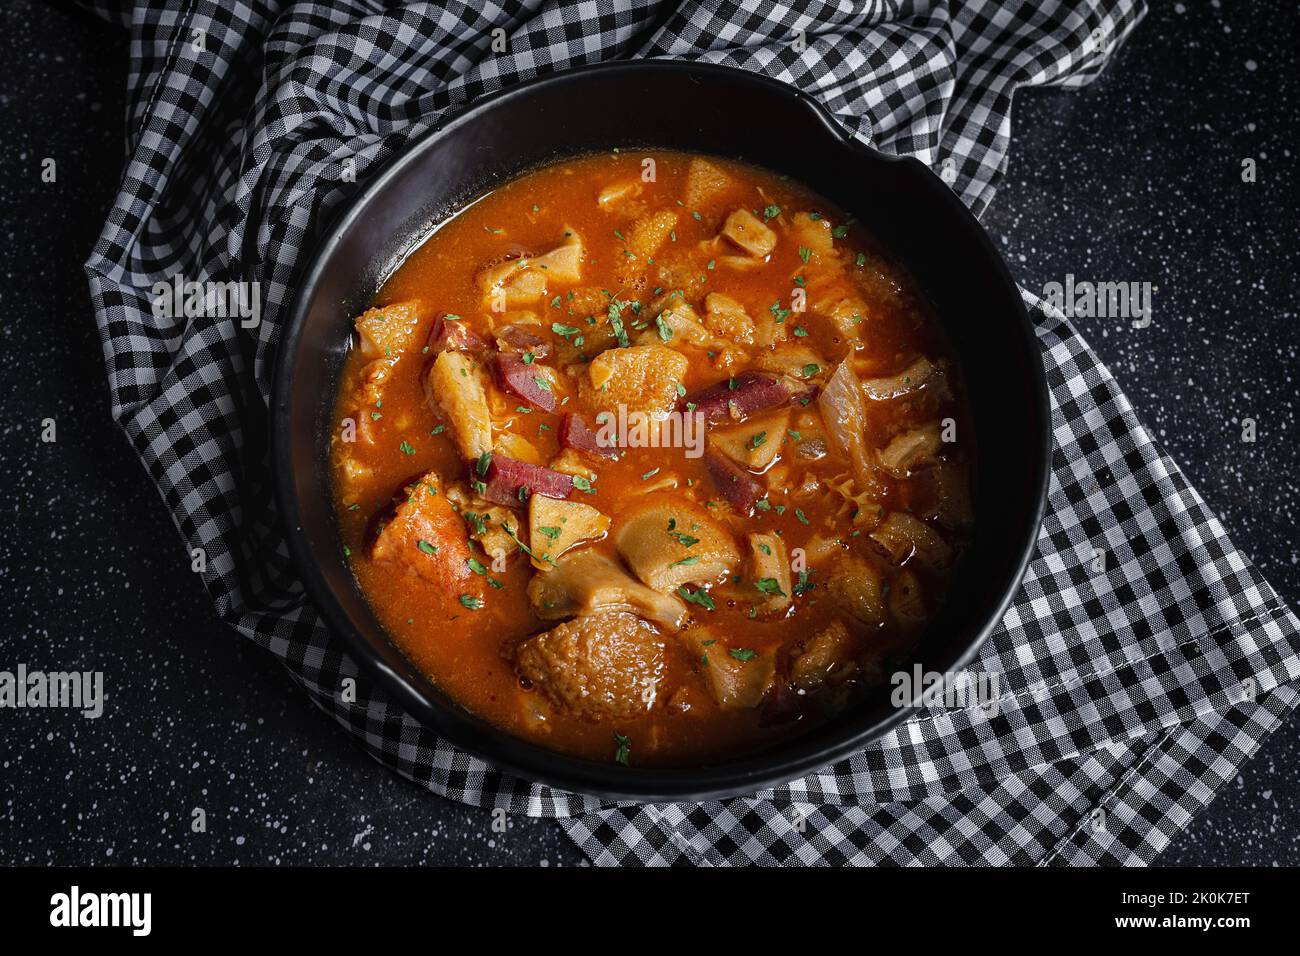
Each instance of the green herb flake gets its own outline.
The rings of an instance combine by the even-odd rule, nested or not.
[[[684,586],[680,586],[677,593],[687,602],[701,606],[710,611],[716,610],[716,606],[713,600],[709,594],[703,590],[699,590],[692,592],[688,591]]]

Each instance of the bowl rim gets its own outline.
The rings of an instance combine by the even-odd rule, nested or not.
[[[641,59],[590,64],[532,79],[485,95],[408,142],[371,175],[365,186],[343,202],[308,253],[309,264],[293,291],[275,356],[270,411],[270,454],[274,488],[289,552],[312,605],[376,684],[412,718],[449,743],[498,770],[572,794],[644,803],[703,800],[752,795],[755,791],[788,782],[843,759],[902,723],[918,704],[920,689],[910,706],[893,708],[878,720],[841,726],[835,738],[817,740],[818,728],[782,741],[770,749],[699,767],[627,767],[566,755],[489,725],[494,740],[492,750],[456,738],[466,721],[488,723],[465,709],[453,715],[382,660],[345,611],[317,565],[303,530],[291,463],[289,410],[295,361],[309,311],[328,261],[372,203],[438,140],[510,102],[543,90],[587,81],[594,75],[638,73],[689,74],[703,82],[718,79],[797,102],[845,147],[865,161],[900,165],[959,219],[1016,307],[1005,320],[1015,325],[1028,356],[1033,401],[1041,411],[1040,454],[1033,456],[1035,493],[1028,521],[994,610],[948,666],[949,673],[966,669],[1005,615],[1033,558],[1047,503],[1053,445],[1047,377],[1033,325],[1008,266],[977,219],[955,193],[926,165],[913,157],[885,154],[860,141],[810,94],[773,78],[729,66],[668,59]]]

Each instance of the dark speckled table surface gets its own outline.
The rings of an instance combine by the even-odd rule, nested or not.
[[[112,717],[89,721],[69,711],[0,711],[0,863],[580,864],[583,857],[552,822],[512,818],[506,833],[494,833],[487,812],[444,801],[381,769],[297,691],[276,663],[218,624],[160,500],[109,415],[102,358],[81,268],[116,187],[123,147],[125,36],[73,10],[11,0],[0,12],[0,317],[0,516],[0,667],[103,670]],[[1009,172],[985,221],[1021,283],[1033,290],[1063,279],[1149,281],[1155,286],[1152,326],[1137,331],[1118,319],[1077,319],[1080,329],[1118,377],[1138,411],[1248,554],[1292,607],[1300,602],[1300,442],[1297,435],[1299,204],[1294,155],[1300,120],[1295,6],[1188,3],[1159,3],[1098,81],[1082,91],[1033,90],[1016,101]],[[1161,857],[1165,864],[1300,864],[1300,736],[1293,718]],[[1246,416],[1257,420],[1258,442],[1238,441]],[[57,421],[57,443],[40,442],[41,422]],[[192,809],[205,809],[207,832],[191,833]],[[57,182],[42,182],[45,159],[56,160]],[[1256,161],[1257,182],[1241,181],[1245,159]]]

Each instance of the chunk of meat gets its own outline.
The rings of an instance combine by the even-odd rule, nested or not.
[[[836,299],[828,305],[818,304],[838,332],[846,339],[857,339],[861,337],[862,329],[868,313],[867,306],[863,300],[855,296],[844,296]]]
[[[794,214],[790,221],[790,230],[791,236],[800,248],[806,271],[817,273],[827,267],[837,268],[838,264],[834,257],[834,242],[831,223],[822,216],[815,217],[811,213],[802,211]],[[802,250],[807,250],[807,257],[803,255]]]
[[[761,259],[770,255],[776,247],[777,241],[776,233],[746,209],[737,209],[726,218],[721,231],[722,235],[751,256]]]
[[[441,412],[446,421],[453,441],[463,458],[473,461],[492,448],[491,417],[481,368],[468,353],[448,350],[440,353],[430,368],[426,380],[426,389],[429,399]]]
[[[923,568],[933,571],[946,569],[952,561],[953,551],[938,532],[916,517],[903,512],[891,512],[869,536],[882,546],[896,565],[913,559]]]
[[[687,409],[703,415],[710,424],[727,420],[740,421],[755,413],[788,404],[792,396],[791,388],[781,377],[768,373],[750,370],[687,395],[685,401]]]
[[[518,522],[507,508],[489,503],[471,494],[459,484],[448,484],[446,488],[447,497],[464,522],[470,538],[478,542],[485,554],[494,561],[500,558],[507,558],[519,550],[516,541],[506,529],[513,529]]]
[[[582,239],[574,230],[566,228],[564,232],[564,241],[546,253],[529,261],[528,268],[540,271],[546,276],[548,290],[554,283],[569,284],[581,282],[581,267],[584,251]]]
[[[972,510],[968,472],[964,465],[941,461],[934,466],[919,471],[912,476],[905,489],[910,512],[924,519],[932,519],[945,528],[956,529],[967,527],[972,521]]]
[[[571,284],[581,281],[581,265],[584,253],[584,247],[581,237],[571,229],[566,229],[563,242],[543,255],[532,257],[523,256],[498,263],[479,272],[478,283],[488,309],[497,312],[535,304],[546,296],[549,290],[558,285]]]
[[[444,351],[483,352],[488,348],[486,341],[462,320],[447,317],[447,312],[436,316],[432,324],[428,344],[428,351],[436,356]]]
[[[836,619],[807,641],[799,652],[791,658],[790,673],[791,681],[801,690],[815,690],[827,682],[838,683],[851,675],[858,668],[852,656],[855,642],[852,632],[842,620]]]
[[[485,475],[478,475],[485,482],[478,492],[485,500],[510,507],[521,508],[535,495],[558,499],[567,498],[573,489],[573,477],[542,466],[531,464],[499,455],[492,455],[488,461]],[[476,463],[473,467],[478,471],[480,466]]]
[[[885,577],[876,564],[857,556],[844,556],[832,567],[826,585],[828,593],[841,609],[860,623],[871,626],[878,626],[884,623],[886,612]]]
[[[408,301],[370,309],[357,318],[355,325],[359,335],[359,344],[362,355],[370,359],[384,358],[395,359],[407,349],[415,345],[419,319],[419,302]]]
[[[650,315],[653,319],[652,325],[639,335],[636,341],[638,345],[676,344],[685,343],[699,347],[707,347],[715,341],[713,335],[704,326],[695,310],[685,301],[678,297],[670,300],[661,299],[662,308],[651,307]]]
[[[771,351],[761,354],[754,365],[758,369],[785,376],[804,385],[800,386],[806,388],[808,383],[819,383],[828,376],[831,370],[825,359],[811,348],[798,344],[786,342],[779,344]]]
[[[495,436],[493,454],[532,465],[543,465],[543,460],[541,454],[532,442],[515,432],[503,431]]]
[[[511,313],[506,316],[532,316],[534,321],[519,320],[506,322],[494,329],[494,337],[499,351],[506,353],[528,354],[537,359],[547,358],[551,351],[551,343],[541,336],[541,325],[536,322],[534,313]]]
[[[471,557],[467,529],[443,490],[441,480],[436,472],[430,472],[405,491],[406,497],[398,506],[392,518],[383,525],[372,546],[371,556],[375,562],[399,565],[453,597],[466,593],[474,594],[481,590],[466,562]]]
[[[496,365],[497,380],[502,390],[526,401],[535,407],[548,412],[555,411],[557,403],[554,373],[551,369],[536,362],[526,362],[518,354],[502,353],[497,356]]]
[[[705,297],[705,309],[704,324],[710,332],[720,337],[739,344],[750,345],[754,342],[755,326],[742,304],[728,296],[717,293],[711,293]]]
[[[636,614],[670,629],[680,628],[686,619],[686,606],[675,597],[652,590],[631,576],[619,565],[595,549],[581,549],[560,559],[549,573],[535,575],[528,586],[529,602],[536,616],[543,620],[556,620],[579,615],[589,615],[608,610],[617,610]]]
[[[522,641],[515,652],[519,673],[559,705],[578,716],[595,721],[634,717],[651,710],[665,672],[665,646],[655,626],[627,612],[610,611],[584,616]]]
[[[757,502],[766,496],[766,490],[761,482],[747,470],[742,468],[726,456],[712,450],[706,450],[705,457],[706,469],[722,496],[735,511],[743,516],[750,516]]]
[[[860,531],[868,531],[875,528],[884,516],[885,510],[877,490],[864,491],[858,485],[853,475],[846,473],[826,477],[825,487],[836,493],[842,502],[835,515],[840,520],[851,519]]]
[[[565,414],[560,431],[560,442],[564,447],[611,460],[618,460],[618,447],[607,447],[601,444],[597,432],[591,429],[580,415],[573,413]]]
[[[648,261],[656,255],[678,223],[678,215],[671,210],[664,209],[637,218],[626,233],[625,254],[620,274],[625,277],[634,276],[644,268]]]
[[[577,546],[603,538],[610,526],[610,518],[595,508],[580,502],[554,499],[535,494],[529,501],[530,548],[535,556],[531,561],[538,570],[549,571],[560,557]]]
[[[643,186],[639,179],[627,179],[611,183],[602,188],[597,196],[597,204],[603,211],[625,211],[642,192]]]
[[[750,553],[749,583],[752,587],[764,597],[757,605],[759,612],[765,614],[777,614],[783,612],[791,606],[793,592],[789,556],[783,539],[778,535],[767,533],[749,533],[748,538]]]
[[[666,418],[677,405],[678,389],[686,374],[689,364],[686,358],[674,349],[658,345],[640,345],[627,348],[608,349],[595,357],[587,366],[587,375],[580,379],[580,393],[585,403],[594,410],[615,413],[621,405],[629,412],[643,413],[654,419]]]
[[[942,388],[946,394],[944,366],[934,363],[923,356],[916,359],[896,375],[864,379],[861,384],[864,395],[869,399],[876,401],[886,401],[910,395],[920,391],[932,388]]]
[[[765,472],[777,459],[789,425],[789,411],[782,410],[748,418],[743,424],[717,428],[709,432],[708,441],[711,446],[748,471],[758,474]]]
[[[924,626],[928,618],[921,585],[918,576],[908,569],[903,569],[892,584],[889,593],[889,606],[892,617],[902,630],[909,632],[918,630]]]
[[[882,491],[882,483],[874,461],[868,454],[868,447],[879,444],[874,433],[867,434],[870,427],[860,386],[848,358],[839,364],[818,395],[817,404],[835,446],[850,462],[859,492],[878,498]]]
[[[775,656],[770,652],[758,652],[744,647],[729,647],[717,638],[707,628],[691,628],[680,635],[681,640],[695,661],[699,673],[720,707],[727,710],[750,709],[760,705],[775,681]]]
[[[710,161],[700,158],[693,158],[688,167],[686,185],[683,198],[686,208],[693,210],[698,210],[708,205],[732,187],[733,181],[722,169]]]
[[[730,532],[698,505],[660,494],[648,498],[622,515],[615,540],[618,553],[641,581],[657,591],[671,592],[688,583],[702,584],[715,583],[730,575],[739,562],[739,555]]]
[[[382,408],[385,389],[392,373],[392,359],[376,359],[365,366],[354,389],[352,402],[353,408],[352,417],[356,425],[356,436],[359,441],[368,445],[376,441],[379,431],[379,424],[383,416]]]
[[[920,465],[933,461],[943,445],[939,423],[935,422],[907,430],[893,437],[887,446],[879,451],[878,458],[882,467],[892,475],[899,478],[909,477],[913,470]]]

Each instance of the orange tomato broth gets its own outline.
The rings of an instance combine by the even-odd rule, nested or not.
[[[767,266],[747,271],[721,265],[716,248],[704,248],[732,209],[814,211],[848,233],[834,242],[855,256],[850,276],[869,309],[855,362],[860,371],[892,375],[918,355],[951,360],[949,350],[907,274],[860,228],[825,200],[790,180],[738,162],[708,157],[734,181],[732,189],[693,210],[681,204],[690,155],[653,149],[585,156],[540,168],[492,190],[448,219],[409,256],[377,294],[375,306],[419,300],[421,344],[439,313],[454,313],[491,343],[493,324],[476,276],[508,254],[539,255],[559,245],[566,230],[578,232],[585,245],[582,282],[648,305],[669,268],[698,312],[704,294],[720,291],[739,301],[754,318],[789,308],[803,262],[798,245],[773,222],[780,238]],[[422,381],[433,355],[417,349],[397,361],[387,383],[372,445],[334,440],[331,455],[339,531],[360,588],[392,641],[422,672],[467,710],[520,737],[560,751],[602,760],[616,759],[615,733],[630,744],[623,755],[636,765],[696,764],[754,751],[807,728],[856,699],[856,681],[815,695],[797,722],[760,727],[762,708],[723,710],[708,693],[693,655],[666,631],[667,667],[654,707],[634,719],[592,720],[573,716],[518,676],[510,656],[517,641],[560,623],[539,620],[529,606],[525,587],[536,572],[526,555],[514,554],[477,611],[462,606],[400,565],[376,562],[369,553],[376,527],[406,495],[402,489],[432,469],[449,482],[466,480],[467,468],[444,430],[432,433],[444,419],[427,402]],[[588,545],[618,560],[613,541],[622,513],[644,501],[648,472],[676,474],[680,487],[660,494],[691,496],[731,529],[744,556],[746,531],[779,532],[790,549],[806,546],[814,536],[836,539],[840,550],[878,554],[845,512],[845,501],[823,485],[820,494],[794,497],[805,473],[821,481],[851,470],[836,450],[809,464],[796,457],[794,436],[786,434],[776,466],[788,465],[788,479],[767,489],[772,508],[742,518],[723,501],[701,458],[687,458],[682,448],[630,448],[618,462],[588,460],[599,476],[591,494],[573,494],[614,521],[605,539]],[[788,615],[775,619],[749,616],[758,594],[744,582],[711,587],[716,611],[687,603],[693,626],[707,626],[722,647],[778,656],[781,675],[790,651],[842,613],[824,591],[826,567],[809,558],[811,589],[796,597]],[[626,266],[624,238],[634,216],[601,208],[596,197],[608,184],[631,179],[641,181],[638,211],[678,211],[674,237],[630,289],[613,277]],[[562,414],[583,409],[576,386],[560,387],[571,400],[551,414],[537,409],[492,424],[529,439],[547,462],[560,451],[558,436]],[[850,351],[850,343],[811,307],[784,320],[807,333],[791,339],[816,351],[830,370]],[[904,662],[916,638],[886,626],[858,633],[859,647],[884,660]],[[870,420],[886,432],[936,414],[936,407],[900,400],[867,404]],[[723,371],[705,350],[683,346],[690,363],[683,383],[688,394],[726,379],[747,364]],[[554,347],[564,346],[550,331],[551,322],[590,329],[586,316],[572,314],[560,285],[533,307]],[[336,421],[356,412],[352,397],[365,362],[354,347],[345,365],[336,405]],[[790,430],[824,435],[816,401],[792,405]],[[942,598],[943,576],[919,572],[929,613]],[[888,479],[883,507],[907,507],[905,482]],[[966,419],[958,391],[937,409],[963,429]],[[351,454],[371,471],[361,480],[342,480],[343,456]],[[644,159],[654,159],[655,181],[643,182]],[[624,309],[630,335],[638,334],[636,314]],[[528,516],[521,511],[517,533],[527,542]],[[960,442],[946,455],[965,455]],[[560,352],[543,361],[555,366]]]

